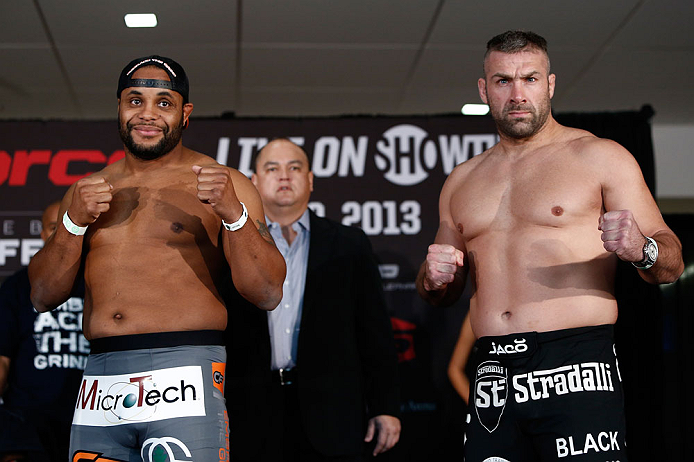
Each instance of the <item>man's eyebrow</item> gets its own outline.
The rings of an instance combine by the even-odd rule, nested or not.
[[[504,79],[512,79],[513,77],[512,75],[503,73],[504,72],[498,72],[494,74],[493,73],[492,77],[498,77]],[[525,74],[521,74],[521,78],[525,78],[540,74],[540,71],[536,70],[534,70]]]
[[[525,78],[541,74],[540,71],[536,70],[534,70],[520,76],[524,78]]]
[[[173,96],[172,92],[163,90],[157,93],[157,96],[166,96],[171,97]],[[140,91],[133,88],[133,89],[128,91],[127,95],[142,95],[144,94]]]

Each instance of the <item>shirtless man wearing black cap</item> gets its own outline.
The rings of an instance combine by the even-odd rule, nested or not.
[[[223,384],[226,355],[221,339],[227,320],[221,292],[230,276],[237,291],[260,309],[272,310],[281,300],[286,265],[265,227],[263,205],[253,185],[244,175],[182,145],[180,139],[194,106],[188,101],[188,80],[181,66],[169,58],[151,56],[134,60],[123,69],[117,86],[119,131],[125,147],[125,158],[73,184],[59,207],[62,224],[29,264],[33,304],[39,312],[52,309],[67,299],[78,274],[83,271],[86,285],[83,331],[93,345],[76,404],[70,447],[72,460],[159,460],[168,453],[168,460],[224,460],[228,452],[228,419],[224,405]]]

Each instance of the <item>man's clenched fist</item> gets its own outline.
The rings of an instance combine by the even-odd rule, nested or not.
[[[425,276],[423,280],[423,286],[428,291],[441,290],[454,280],[458,268],[463,266],[465,256],[463,252],[453,246],[446,244],[433,244],[429,246],[425,265]]]
[[[111,192],[114,188],[104,177],[98,176],[91,176],[77,180],[73,193],[72,201],[68,209],[68,215],[73,222],[79,226],[87,226],[95,222],[101,213],[107,212],[110,208],[110,203],[113,197]]]
[[[646,240],[639,228],[630,210],[618,210],[604,213],[600,218],[598,229],[602,231],[601,238],[603,242],[603,246],[607,251],[614,252],[621,259],[628,262],[638,262],[643,260],[643,250]]]
[[[191,168],[197,176],[197,196],[200,201],[211,205],[216,214],[226,221],[234,222],[241,214],[242,208],[236,195],[230,173],[228,168],[220,165],[202,166],[195,165]]]

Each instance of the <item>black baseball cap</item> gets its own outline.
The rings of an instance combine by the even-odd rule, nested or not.
[[[184,104],[188,103],[189,93],[189,81],[183,68],[173,59],[156,55],[152,55],[133,60],[123,68],[118,81],[117,97],[120,98],[121,93],[124,89],[132,87],[142,87],[165,88],[177,92],[183,96]],[[148,66],[155,66],[162,69],[167,72],[170,81],[159,80],[155,79],[133,79],[132,76],[137,69]]]

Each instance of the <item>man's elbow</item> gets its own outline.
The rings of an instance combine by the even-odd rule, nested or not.
[[[280,303],[282,299],[283,295],[282,287],[280,285],[265,296],[261,302],[256,305],[261,309],[267,311],[273,311]]]
[[[277,265],[274,267],[275,271],[267,285],[266,289],[263,293],[262,300],[255,305],[266,311],[273,311],[280,303],[283,296],[283,288],[282,290],[286,275],[286,265],[284,258],[280,258]]]
[[[255,306],[266,311],[272,311],[280,304],[283,295],[281,283],[276,285],[270,285],[263,290],[258,290],[257,286],[251,290],[246,291],[241,288],[237,288],[240,295]]]
[[[683,273],[685,268],[684,262],[681,259],[676,268],[672,271],[667,273],[663,276],[659,282],[661,284],[667,284],[676,282]]]
[[[49,311],[55,307],[48,303],[46,301],[45,293],[39,288],[35,286],[32,286],[30,294],[30,299],[34,308],[41,313]]]

